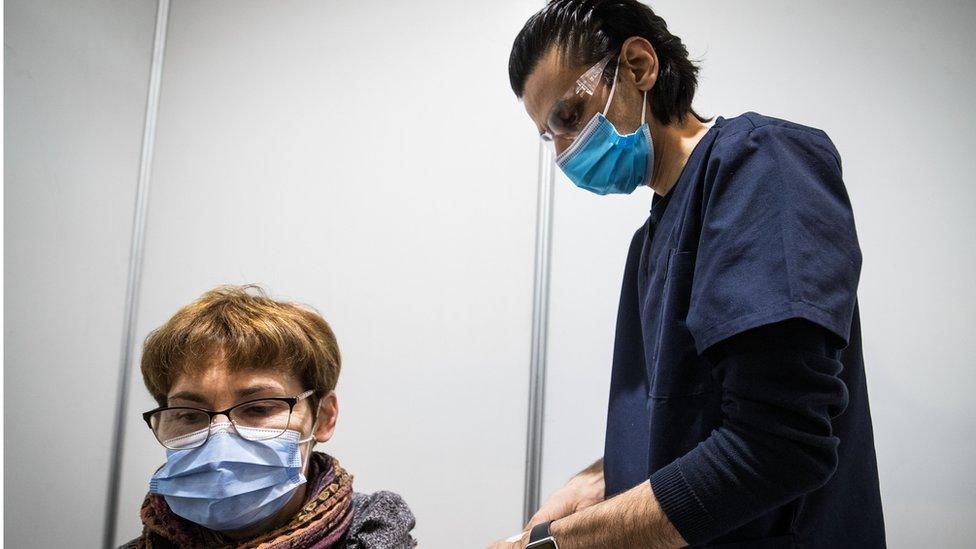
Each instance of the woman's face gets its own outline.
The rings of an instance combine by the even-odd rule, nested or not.
[[[290,372],[277,369],[257,369],[231,370],[221,358],[214,358],[206,368],[196,373],[178,376],[167,396],[168,406],[186,406],[217,410],[224,410],[243,402],[270,397],[294,397],[307,390],[298,378]],[[301,439],[314,435],[316,442],[324,442],[330,438],[334,429],[336,410],[334,393],[321,400],[317,417],[313,412],[314,398],[306,398],[296,403],[287,428],[301,433]],[[311,445],[303,444],[301,448],[304,462]],[[214,422],[230,421],[225,416],[216,416]]]
[[[289,372],[276,369],[248,369],[235,371],[230,369],[221,357],[217,357],[204,369],[196,373],[179,376],[175,381],[167,396],[168,406],[186,406],[216,410],[225,410],[241,403],[262,398],[281,397],[295,397],[309,389],[303,386],[299,379]],[[327,442],[333,434],[338,413],[337,400],[333,391],[318,400],[317,411],[313,414],[313,398],[301,399],[294,407],[288,425],[289,430],[299,431],[301,440],[312,436],[316,442]],[[287,504],[273,516],[260,523],[239,531],[223,532],[233,538],[246,538],[268,530],[286,521],[296,513],[304,499],[306,485],[302,485]],[[300,445],[303,463],[308,463],[308,458],[314,443]],[[229,418],[217,415],[213,422],[227,422]]]

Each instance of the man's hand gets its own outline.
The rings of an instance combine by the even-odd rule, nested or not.
[[[576,475],[564,486],[552,494],[524,527],[525,532],[541,522],[558,520],[603,501],[605,493],[605,486],[603,472],[603,460],[602,458]]]
[[[605,488],[601,459],[576,476],[565,486],[552,495],[526,526],[526,531],[537,523],[553,519],[550,530],[560,547],[567,549],[604,549],[608,547],[643,549],[675,549],[687,546],[687,542],[668,519],[661,507],[649,482],[645,481],[608,500],[604,500]],[[488,549],[524,549],[528,540],[528,530],[519,537],[497,542]]]

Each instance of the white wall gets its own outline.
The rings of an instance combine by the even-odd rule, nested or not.
[[[262,282],[275,294],[317,306],[337,331],[346,362],[339,387],[342,415],[336,438],[321,449],[336,454],[355,476],[357,490],[393,489],[402,493],[418,515],[422,547],[447,547],[456,536],[476,547],[520,526],[537,150],[530,123],[508,89],[506,63],[513,35],[542,3],[173,1],[164,77],[138,334],[141,338],[183,304],[219,283]],[[976,80],[970,57],[976,43],[976,9],[971,2],[692,3],[670,0],[653,3],[704,66],[696,107],[706,115],[734,116],[749,109],[823,128],[841,153],[865,259],[860,292],[865,351],[889,539],[891,547],[964,547],[976,534],[976,443],[972,330],[976,241],[969,211],[974,204]],[[95,546],[101,538],[130,231],[156,2],[12,0],[5,7],[5,542],[16,547]],[[627,242],[650,208],[650,192],[628,197],[593,197],[557,178],[543,488],[547,493],[602,452],[614,320]],[[134,369],[117,541],[138,534],[137,510],[152,470],[164,457],[137,415],[152,405]],[[49,518],[67,492],[79,499],[53,523]]]
[[[704,115],[729,117],[751,110],[825,129],[840,149],[864,258],[859,292],[865,357],[890,547],[968,547],[976,535],[976,411],[971,396],[976,386],[974,324],[976,241],[973,222],[976,131],[976,75],[971,58],[976,48],[976,4],[969,2],[748,2],[686,2],[671,0],[650,3],[703,64],[695,108]],[[632,233],[646,218],[652,193],[643,190],[623,199],[591,196],[560,177],[556,190],[550,356],[543,486],[546,494],[602,452],[614,321],[625,254]]]
[[[263,282],[275,295],[315,305],[336,330],[345,361],[338,389],[341,411],[336,438],[318,449],[333,453],[354,476],[358,491],[393,490],[402,494],[419,519],[416,534],[424,547],[480,546],[520,528],[530,328],[537,150],[533,129],[507,86],[507,58],[513,36],[536,6],[531,2],[464,4],[453,2],[177,2],[171,8],[147,235],[145,273],[138,330],[140,337],[205,290],[220,283]],[[136,368],[126,442],[118,542],[139,532],[138,510],[150,476],[165,456],[136,412],[153,407]]]
[[[101,544],[119,361],[129,244],[156,2],[91,0],[83,3],[42,0],[9,0],[5,3],[4,338],[4,452],[4,540],[7,547],[95,547]]]

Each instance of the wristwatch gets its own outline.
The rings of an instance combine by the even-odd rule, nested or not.
[[[550,532],[550,528],[551,520],[543,523],[538,524],[532,528],[526,549],[558,549],[558,545],[555,539]]]

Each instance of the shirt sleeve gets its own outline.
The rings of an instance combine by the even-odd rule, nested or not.
[[[416,547],[416,540],[411,536],[411,531],[416,525],[415,517],[401,496],[393,492],[381,491],[368,495],[356,493],[353,498],[352,520],[346,535],[344,549],[390,548],[405,549]]]
[[[832,419],[843,413],[849,401],[848,388],[838,376],[842,369],[837,350],[838,340],[822,327],[801,319],[792,319],[741,333],[710,348],[705,355],[714,366],[713,374],[721,384],[723,392],[723,422],[709,437],[689,452],[650,475],[651,488],[667,517],[688,543],[701,544],[730,531],[826,483],[837,468],[839,439],[832,433]]]
[[[711,345],[751,328],[791,318],[803,318],[826,328],[847,343],[862,260],[850,203],[842,178],[839,155],[825,132],[807,127],[769,124],[719,138],[702,201],[701,226],[687,326],[694,337],[699,354]]]

